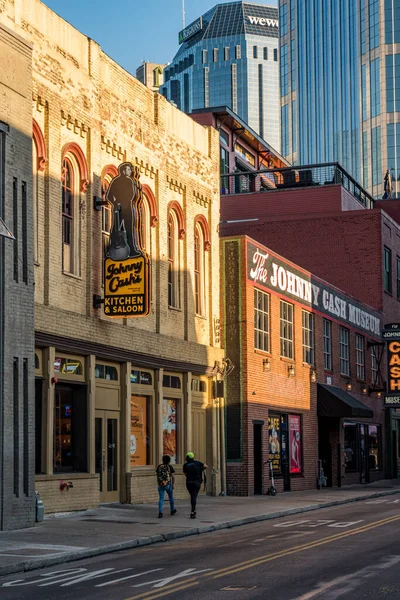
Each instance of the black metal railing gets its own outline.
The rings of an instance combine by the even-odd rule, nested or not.
[[[221,175],[221,195],[258,192],[267,192],[285,189],[320,186],[339,184],[346,189],[366,208],[370,209],[374,207],[374,199],[352,176],[344,170],[339,163],[323,163],[319,164],[253,171],[238,171]]]

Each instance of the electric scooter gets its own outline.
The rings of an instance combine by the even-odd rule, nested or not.
[[[267,462],[269,463],[270,477],[270,485],[267,490],[267,495],[275,496],[277,495],[277,491],[274,485],[274,481],[273,466],[272,461],[270,458]]]

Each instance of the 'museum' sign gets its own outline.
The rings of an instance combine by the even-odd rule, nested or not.
[[[335,289],[330,287],[321,281],[317,280],[288,264],[265,248],[247,243],[247,277],[255,283],[269,289],[275,290],[287,296],[340,321],[364,330],[370,334],[381,335],[381,327],[379,314],[370,309],[366,310],[363,306]]]
[[[119,166],[119,173],[111,182],[106,195],[107,200],[112,210],[113,217],[109,243],[104,260],[104,279],[105,283],[104,312],[108,317],[136,317],[148,315],[150,310],[150,260],[141,243],[139,222],[140,206],[142,199],[142,192],[139,180],[139,170],[134,168],[131,163],[127,162]]]

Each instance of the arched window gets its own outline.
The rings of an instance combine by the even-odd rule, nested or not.
[[[205,252],[209,250],[211,246],[210,237],[210,233],[207,220],[203,215],[199,215],[195,218],[194,225],[194,279],[195,313],[198,315],[205,316],[206,312],[206,261]]]
[[[47,158],[46,146],[43,134],[37,122],[33,118],[32,127],[32,135],[33,139],[32,148],[32,190],[33,212],[34,236],[34,262],[38,263],[40,258],[39,251],[39,236],[38,232],[39,228],[39,190],[41,186],[39,185],[40,175],[45,169]]]
[[[199,224],[196,224],[194,238],[194,276],[195,298],[195,313],[198,315],[204,316],[205,312],[205,290],[204,281],[205,267],[204,244],[204,238],[202,230]]]
[[[170,307],[180,308],[179,277],[180,273],[179,264],[179,254],[178,231],[178,224],[177,217],[174,211],[170,211],[168,217],[168,303]]]
[[[33,205],[34,247],[34,253],[33,255],[35,263],[39,263],[38,230],[39,206],[38,205],[39,200],[38,185],[38,171],[37,167],[38,161],[38,152],[36,144],[34,139],[34,143],[32,143],[32,199]]]
[[[76,241],[75,237],[75,225],[74,221],[75,215],[75,186],[75,178],[73,166],[69,158],[64,158],[62,165],[62,231],[63,253],[63,271],[70,273],[75,273],[76,266],[74,258]]]
[[[87,163],[82,150],[76,143],[70,143],[63,149],[62,158],[62,170],[61,174],[62,194],[62,255],[63,272],[76,275],[80,275],[80,260],[81,232],[80,211],[82,206],[80,193],[86,193],[89,184]]]
[[[150,208],[149,203],[146,194],[142,193],[142,201],[139,206],[139,213],[140,235],[140,244],[143,249],[151,256],[151,228],[150,221],[151,223]]]

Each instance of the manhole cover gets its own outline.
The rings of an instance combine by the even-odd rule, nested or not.
[[[251,590],[256,589],[257,586],[226,586],[228,587],[221,588],[220,591],[241,591],[245,590],[247,591]]]

